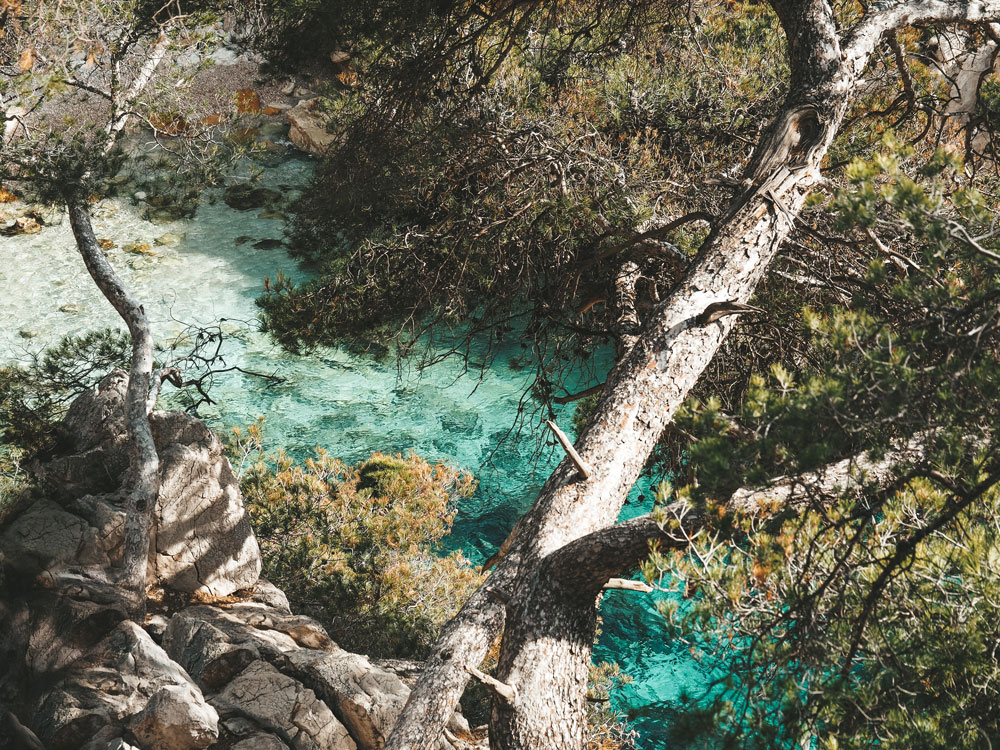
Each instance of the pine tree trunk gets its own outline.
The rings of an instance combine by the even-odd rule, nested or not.
[[[143,306],[132,297],[104,254],[94,233],[86,204],[78,199],[68,203],[70,222],[78,248],[89,273],[102,293],[120,315],[128,328],[132,341],[131,361],[125,404],[130,464],[123,488],[126,501],[126,513],[123,555],[118,581],[122,588],[132,617],[141,620],[145,613],[147,573],[153,513],[159,490],[158,458],[148,417],[148,402],[153,365],[153,340]]]
[[[581,478],[567,459],[549,477],[532,509],[519,522],[509,550],[485,584],[446,627],[387,744],[387,750],[434,747],[466,681],[468,667],[477,667],[494,639],[502,632],[504,637],[496,678],[516,691],[512,700],[497,697],[490,725],[491,747],[495,750],[563,750],[583,747],[586,728],[584,702],[597,592],[591,586],[578,589],[545,577],[546,558],[575,540],[614,525],[623,504],[662,433],[731,330],[733,316],[712,320],[705,313],[718,303],[748,301],[790,231],[812,185],[819,179],[819,168],[843,120],[852,93],[884,31],[921,20],[979,20],[1000,14],[1000,2],[969,3],[928,0],[875,9],[841,42],[828,0],[771,0],[787,36],[791,76],[786,106],[759,143],[746,170],[746,188],[714,227],[687,274],[668,299],[653,311],[632,348],[611,374],[596,410],[575,447],[593,471],[588,479]]]

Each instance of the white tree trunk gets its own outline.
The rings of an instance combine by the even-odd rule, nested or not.
[[[132,351],[125,405],[129,444],[130,466],[123,486],[126,502],[126,514],[123,556],[118,580],[125,592],[131,616],[140,619],[144,615],[152,517],[159,490],[158,458],[148,417],[148,402],[153,364],[153,340],[143,306],[131,296],[107,259],[95,236],[86,204],[77,199],[68,204],[70,222],[79,251],[93,280],[124,321],[131,335]]]

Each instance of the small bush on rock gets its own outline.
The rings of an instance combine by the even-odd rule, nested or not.
[[[241,489],[264,556],[264,574],[286,592],[295,609],[318,617],[342,647],[380,657],[423,657],[441,625],[450,618],[483,578],[459,552],[442,558],[435,550],[452,525],[454,500],[471,494],[475,484],[471,475],[442,464],[432,464],[414,455],[405,457],[376,454],[355,467],[348,466],[319,450],[316,456],[300,463],[281,453],[249,465],[241,476]]]

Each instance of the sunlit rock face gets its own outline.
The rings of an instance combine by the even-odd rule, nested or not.
[[[171,590],[223,596],[255,584],[261,569],[260,551],[250,525],[236,479],[218,438],[199,420],[183,412],[153,412],[150,421],[159,456],[160,489],[153,517],[153,553],[150,580]],[[125,373],[116,371],[103,380],[97,389],[85,392],[72,406],[64,423],[71,438],[71,453],[55,458],[38,468],[39,476],[52,493],[62,497],[87,518],[77,548],[90,549],[83,541],[95,538],[108,543],[100,545],[101,560],[117,561],[120,557],[121,533],[112,534],[100,520],[101,514],[121,515],[120,481],[128,465],[127,435],[124,421]],[[34,547],[50,547],[64,550],[72,544],[65,539],[78,527],[67,522],[64,526],[33,538]],[[19,536],[29,531],[20,519],[12,527]],[[92,498],[82,503],[75,502],[87,496]],[[45,529],[53,525],[47,518]]]

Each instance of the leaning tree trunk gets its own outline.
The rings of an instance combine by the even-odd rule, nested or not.
[[[586,728],[584,700],[596,601],[592,585],[576,591],[545,577],[545,558],[575,540],[613,525],[627,496],[662,433],[732,328],[732,318],[707,314],[722,303],[747,302],[785,239],[812,185],[819,179],[819,166],[843,120],[851,94],[884,31],[923,20],[980,20],[1000,14],[1000,3],[921,0],[878,8],[863,19],[841,45],[828,0],[771,0],[787,36],[791,78],[786,107],[761,140],[747,168],[747,186],[708,237],[687,274],[668,299],[654,310],[631,350],[610,376],[603,396],[576,446],[584,462],[593,468],[585,480],[566,459],[549,478],[532,508],[519,523],[509,551],[483,586],[445,628],[387,744],[387,750],[433,748],[465,684],[469,669],[477,667],[495,637],[505,631],[497,677],[512,690],[495,701],[490,727],[492,748],[581,748]]]
[[[153,366],[153,342],[149,325],[143,306],[133,298],[107,259],[94,234],[86,204],[78,199],[68,203],[69,216],[76,243],[89,273],[102,293],[123,319],[131,335],[132,347],[129,376],[125,400],[126,424],[129,440],[129,468],[124,484],[126,503],[125,531],[122,562],[118,581],[124,590],[131,617],[142,619],[145,608],[147,572],[152,526],[152,515],[159,491],[158,457],[148,417],[150,388]]]

